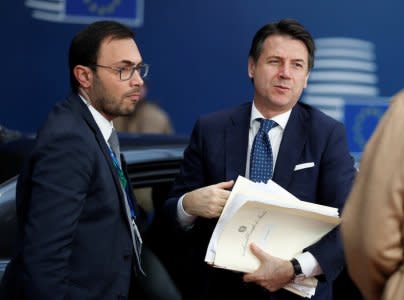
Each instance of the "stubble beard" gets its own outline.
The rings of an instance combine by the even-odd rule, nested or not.
[[[94,91],[92,97],[92,105],[101,113],[109,119],[113,119],[120,116],[126,116],[132,114],[135,108],[136,104],[135,102],[132,106],[128,105],[124,105],[125,98],[118,98],[111,95],[107,91],[98,79],[97,82],[94,86]]]

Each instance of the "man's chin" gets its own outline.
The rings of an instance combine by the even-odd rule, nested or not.
[[[120,116],[127,116],[131,115],[134,111],[136,107],[136,103],[133,103],[133,105],[129,107],[128,107],[124,110],[123,110],[120,112]]]

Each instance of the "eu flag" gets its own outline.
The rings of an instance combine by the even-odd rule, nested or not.
[[[346,100],[344,108],[344,121],[347,131],[347,135],[350,151],[353,153],[362,154],[365,145],[369,139],[381,118],[387,109],[389,104],[389,98],[373,96],[375,97],[363,97],[363,99],[351,97],[344,100]]]
[[[136,18],[137,13],[136,2],[135,0],[76,0],[70,1],[66,0],[66,15],[73,16],[109,17],[112,18],[114,17],[119,18]]]
[[[139,25],[143,18],[142,14],[143,10],[143,0],[65,0],[65,13],[67,19],[87,19],[91,22],[96,20],[105,19],[113,19],[120,22],[126,23],[134,26]]]
[[[53,22],[57,22],[77,24],[89,24],[96,21],[110,19],[135,27],[139,27],[143,25],[143,20],[144,0],[26,0],[25,3],[26,6],[33,9],[32,14],[33,18]]]

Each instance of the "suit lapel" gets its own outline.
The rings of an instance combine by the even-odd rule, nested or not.
[[[74,111],[81,115],[93,132],[99,146],[103,154],[105,161],[107,162],[115,184],[122,204],[125,211],[125,215],[127,215],[126,208],[125,210],[126,205],[125,200],[121,186],[120,180],[109,153],[109,150],[104,138],[99,128],[86,105],[79,96],[72,95],[68,101]]]
[[[226,128],[225,141],[225,158],[226,163],[225,167],[226,173],[226,180],[236,179],[240,175],[245,175],[248,141],[251,110],[251,103],[246,103],[238,108],[230,117],[230,120]]]
[[[274,172],[273,180],[286,189],[293,175],[295,165],[299,162],[299,159],[307,139],[307,121],[308,115],[298,103],[292,110],[291,114],[284,132],[277,159]]]

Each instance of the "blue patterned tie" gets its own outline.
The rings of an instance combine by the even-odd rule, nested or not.
[[[252,148],[250,159],[250,180],[257,182],[262,182],[266,183],[270,179],[272,178],[273,161],[272,148],[269,140],[268,133],[272,128],[278,125],[275,121],[266,119],[259,119],[261,125],[258,132],[255,137]]]

